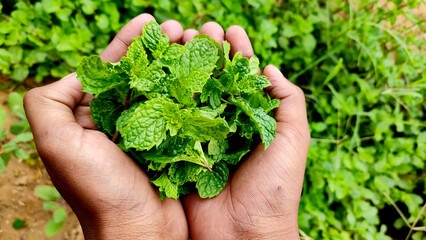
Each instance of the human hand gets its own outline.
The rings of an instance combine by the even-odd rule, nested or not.
[[[24,99],[25,109],[31,126],[38,151],[49,174],[55,186],[77,215],[82,227],[86,239],[188,239],[188,229],[184,211],[180,202],[172,199],[161,201],[157,190],[152,186],[148,177],[125,153],[102,133],[98,131],[90,116],[89,103],[93,97],[80,91],[82,86],[73,73],[59,81],[47,86],[36,88],[28,92]],[[126,54],[128,46],[132,43],[131,39],[141,34],[143,26],[148,22],[155,19],[150,14],[141,14],[124,26],[107,48],[102,52],[101,57],[104,61],[117,62]],[[180,42],[183,36],[182,26],[175,21],[167,21],[162,24],[163,33],[168,34],[171,42]]]
[[[93,96],[80,92],[81,86],[74,73],[51,85],[30,91],[25,98],[25,105],[30,123],[32,127],[39,152],[54,183],[78,216],[87,239],[102,238],[135,238],[140,237],[157,238],[187,238],[188,230],[184,212],[180,203],[170,199],[161,202],[156,189],[151,186],[147,177],[137,165],[103,134],[97,131],[90,117],[88,104]],[[302,91],[284,79],[271,65],[265,69],[265,74],[273,84],[269,89],[271,96],[281,100],[280,108],[276,111],[277,127],[277,137],[265,153],[262,146],[257,147],[234,175],[223,192],[216,198],[203,200],[194,195],[185,198],[185,209],[188,215],[192,238],[208,239],[239,238],[280,237],[297,238],[297,212],[309,139],[303,95]],[[149,15],[142,14],[125,26],[101,55],[105,61],[117,62],[126,52],[132,38],[140,34],[143,25],[153,18]],[[227,31],[226,38],[231,44],[233,53],[240,51],[246,56],[253,56],[253,51],[245,31],[238,27],[232,27]],[[179,23],[172,21],[163,23],[163,32],[169,35],[171,41],[184,43],[192,39],[198,32],[192,29],[183,32]],[[214,23],[206,23],[199,32],[206,34],[220,42],[226,37],[221,27]],[[283,186],[286,182],[292,186]]]
[[[288,81],[277,68],[269,64],[262,73],[267,76],[272,85],[267,90],[272,98],[280,99],[280,106],[275,112],[275,118],[277,122],[277,135],[266,151],[261,143],[240,166],[230,178],[225,188],[217,197],[210,199],[202,199],[195,193],[184,198],[184,206],[190,230],[190,234],[193,239],[298,239],[298,210],[310,137],[303,91]],[[240,26],[232,26],[224,33],[223,29],[216,23],[206,23],[199,32],[207,34],[219,42],[226,40],[231,43],[231,54],[241,51],[244,58],[253,56],[252,46],[246,33]]]

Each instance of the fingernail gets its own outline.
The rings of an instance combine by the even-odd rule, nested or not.
[[[281,75],[281,76],[285,76],[283,74],[276,66],[272,65],[277,73]]]

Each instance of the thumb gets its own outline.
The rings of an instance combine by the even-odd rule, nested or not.
[[[72,73],[59,81],[46,86],[31,89],[24,97],[24,106],[26,113],[28,119],[35,138],[36,142],[44,141],[46,139],[46,135],[50,135],[58,130],[65,127],[74,129],[70,132],[74,132],[82,127],[76,122],[73,110],[83,97],[84,93],[80,90],[82,86],[76,78],[76,74]]]
[[[307,117],[304,93],[300,88],[289,81],[285,78],[279,69],[272,65],[265,66],[265,68],[263,73],[272,84],[266,89],[272,98],[279,99],[281,103],[275,112],[275,118],[277,122],[277,133],[281,133],[289,130],[288,127],[290,127],[298,133],[303,138],[309,142],[310,135]]]

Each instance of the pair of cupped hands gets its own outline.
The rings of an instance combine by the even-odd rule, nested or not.
[[[196,193],[183,197],[181,201],[170,199],[161,200],[157,189],[152,186],[149,179],[142,169],[104,134],[98,131],[90,116],[89,102],[94,97],[81,91],[82,86],[73,73],[52,84],[30,90],[25,97],[24,106],[31,126],[38,151],[54,184],[76,214],[81,224],[86,239],[189,239],[286,239],[298,239],[298,210],[310,137],[307,119],[304,95],[301,89],[289,82],[276,67],[269,65],[262,71],[272,84],[267,90],[271,97],[280,100],[280,107],[274,112],[277,123],[277,135],[266,151],[261,144],[255,148],[234,173],[230,177],[225,189],[216,197],[209,199],[201,199]],[[226,39],[231,45],[231,56],[240,50],[245,58],[253,56],[253,49],[246,33],[240,26],[231,26],[225,32],[219,24],[212,22],[204,24],[199,32],[194,29],[183,30],[180,24],[172,19],[161,24],[163,33],[168,35],[171,42],[184,44],[198,34],[206,34],[220,43]],[[134,37],[139,36],[144,25],[155,18],[148,14],[141,14],[124,26],[108,46],[100,55],[104,61],[117,62],[124,56]]]

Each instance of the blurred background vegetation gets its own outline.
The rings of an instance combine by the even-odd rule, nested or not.
[[[423,213],[426,193],[425,169],[426,151],[425,111],[426,73],[426,9],[424,0],[353,0],[349,1],[299,0],[158,0],[115,0],[103,1],[81,0],[2,0],[0,6],[0,51],[1,89],[20,89],[24,86],[43,84],[66,75],[74,70],[83,56],[101,52],[121,27],[132,18],[144,12],[153,14],[160,23],[172,18],[178,21],[186,28],[198,28],[206,21],[217,21],[224,29],[236,23],[246,29],[252,41],[255,53],[260,58],[262,66],[273,64],[280,67],[288,79],[300,86],[305,92],[312,139],[306,170],[306,174],[299,215],[299,226],[302,232],[314,239],[420,239],[426,239],[425,229],[426,221]],[[12,156],[30,161],[38,157],[32,151],[28,125],[19,106],[14,111],[21,119],[10,133],[21,138],[6,138],[7,129],[1,131],[2,150],[0,156],[0,173]],[[8,106],[20,105],[22,96],[14,92]],[[0,108],[0,128],[6,114]],[[405,220],[398,214],[391,202],[406,216]],[[25,141],[25,146],[16,143]]]

